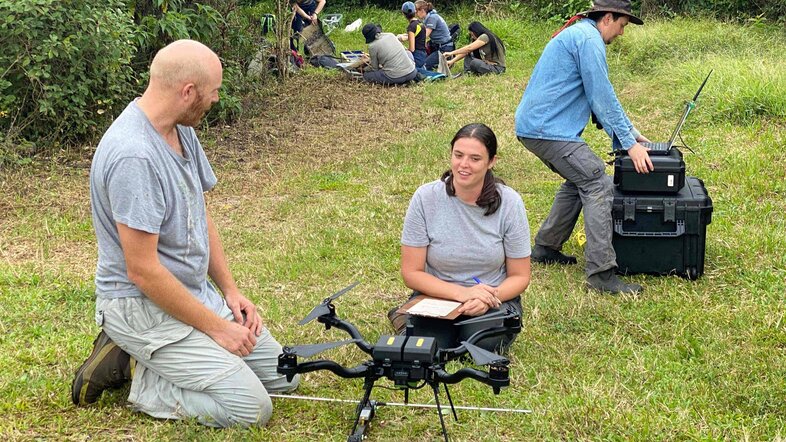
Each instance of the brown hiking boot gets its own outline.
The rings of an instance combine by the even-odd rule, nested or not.
[[[403,334],[407,324],[407,314],[398,313],[399,307],[395,307],[388,312],[388,317],[397,335],[398,334]]]
[[[89,356],[76,372],[72,385],[72,402],[78,406],[84,406],[96,402],[105,389],[121,387],[131,378],[133,361],[128,353],[124,351],[111,340],[102,329],[93,344],[93,350]]]

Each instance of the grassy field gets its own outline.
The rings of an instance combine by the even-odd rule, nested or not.
[[[715,205],[707,235],[705,276],[693,282],[675,277],[629,277],[646,287],[642,296],[607,297],[584,291],[582,267],[534,267],[532,284],[523,297],[524,329],[511,349],[511,386],[496,397],[486,386],[467,380],[451,389],[455,404],[532,409],[532,415],[459,412],[460,422],[447,421],[451,439],[479,441],[550,439],[675,440],[764,440],[786,436],[786,304],[786,82],[786,38],[781,29],[682,19],[632,27],[608,49],[612,81],[632,121],[651,139],[666,139],[681,109],[711,67],[715,71],[682,135],[696,153],[686,153],[687,174],[703,178]],[[390,89],[353,84],[332,73],[309,69],[270,95],[237,125],[201,133],[220,183],[207,199],[222,234],[233,272],[247,296],[258,303],[272,331],[284,345],[343,339],[341,332],[296,324],[321,298],[358,279],[362,284],[338,301],[338,313],[354,322],[370,341],[389,330],[384,311],[408,296],[398,272],[400,230],[408,200],[419,184],[436,179],[448,166],[448,142],[459,126],[476,121],[488,123],[501,139],[497,174],[523,195],[533,233],[547,214],[560,180],[514,139],[513,114],[539,54],[555,25],[491,18],[484,23],[500,35],[508,47],[508,72],[500,77],[466,77],[440,83]],[[70,402],[69,388],[73,373],[89,351],[97,329],[93,322],[93,275],[96,252],[89,211],[88,176],[92,145],[0,173],[0,416],[0,432],[6,440],[345,440],[354,412],[353,405],[276,400],[274,417],[267,428],[212,430],[191,422],[162,422],[125,409],[125,390],[108,393],[93,407],[76,409]],[[438,440],[441,432],[435,411],[382,407],[369,440]],[[324,373],[305,375],[299,394],[358,400],[363,384]],[[345,15],[345,23],[359,16],[382,22],[386,29],[401,33],[406,21],[398,14],[362,9]],[[360,34],[331,33],[340,50],[364,48]],[[599,155],[608,151],[608,140],[601,132],[589,127],[584,135]],[[358,349],[344,348],[327,354],[346,363],[364,359]],[[379,388],[376,399],[402,402],[402,395]],[[427,390],[412,394],[414,402],[432,401]],[[566,252],[582,255],[580,247],[571,239]],[[453,17],[466,26],[471,16]]]

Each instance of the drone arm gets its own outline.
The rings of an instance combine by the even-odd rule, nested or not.
[[[327,328],[334,327],[346,331],[352,338],[356,340],[355,345],[367,354],[371,355],[373,351],[373,346],[366,341],[354,325],[335,316],[329,316],[321,316],[317,318],[318,321],[325,324]]]
[[[288,380],[291,381],[295,374],[301,374],[321,370],[328,370],[343,378],[358,378],[365,377],[369,371],[371,367],[365,363],[351,368],[345,367],[333,361],[323,360],[311,361],[298,364],[296,361],[293,363],[285,358],[280,357],[277,371],[282,374],[286,375]]]
[[[493,388],[495,394],[498,394],[501,388],[509,386],[510,382],[509,375],[509,370],[507,364],[496,364],[491,366],[489,372],[485,372],[474,368],[464,368],[459,370],[452,374],[449,373],[443,369],[434,370],[435,378],[437,381],[447,384],[453,384],[461,382],[462,380],[470,378],[490,386]]]
[[[480,341],[487,338],[499,336],[507,334],[515,334],[521,331],[520,322],[516,323],[514,320],[511,326],[507,326],[507,320],[502,327],[496,327],[479,331],[470,336],[466,341],[471,344],[475,344]],[[440,350],[440,355],[439,360],[443,362],[447,362],[455,359],[467,353],[468,351],[463,345],[455,348]]]

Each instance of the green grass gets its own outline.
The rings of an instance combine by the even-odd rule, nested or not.
[[[609,48],[610,71],[617,92],[632,120],[651,139],[667,137],[685,99],[690,98],[709,69],[716,69],[685,129],[684,138],[697,154],[686,153],[688,174],[704,179],[714,203],[712,222],[708,227],[705,276],[693,282],[674,277],[632,276],[647,288],[642,296],[607,297],[589,293],[582,288],[582,267],[534,267],[532,284],[524,296],[524,329],[511,350],[511,386],[496,397],[486,386],[468,381],[451,388],[455,404],[532,409],[531,415],[459,412],[460,422],[447,421],[452,440],[610,439],[615,440],[780,440],[786,432],[786,300],[786,173],[783,60],[786,39],[780,29],[681,19],[633,27]],[[461,125],[480,120],[495,129],[501,143],[497,174],[523,195],[533,234],[547,214],[560,179],[520,146],[513,133],[513,115],[533,66],[554,25],[493,18],[480,20],[500,35],[508,47],[509,70],[501,77],[473,78],[395,89],[354,85],[331,73],[307,71],[264,100],[262,110],[230,129],[213,129],[202,136],[220,183],[207,199],[222,234],[233,272],[246,294],[259,305],[269,327],[284,345],[344,338],[340,332],[295,324],[322,298],[357,279],[363,283],[338,301],[338,310],[372,340],[389,331],[385,311],[408,296],[398,272],[400,230],[409,198],[419,184],[436,179],[448,166],[448,141]],[[124,390],[107,393],[95,407],[77,409],[70,404],[69,387],[73,372],[87,354],[97,329],[93,324],[92,278],[96,251],[90,221],[86,162],[44,161],[0,172],[0,433],[10,440],[345,440],[354,411],[351,405],[276,400],[274,417],[267,428],[211,430],[190,421],[163,423],[124,408]],[[438,440],[441,434],[434,410],[380,408],[369,440]],[[307,374],[298,393],[355,400],[361,396],[362,382],[340,379],[325,372]],[[372,18],[394,32],[404,30],[405,20],[398,13],[362,8],[345,14],[345,24],[357,17]],[[364,48],[361,35],[331,33],[340,50]],[[589,127],[584,135],[599,155],[608,151],[608,138],[601,132]],[[345,348],[327,354],[347,363],[363,360],[357,349]],[[402,401],[400,395],[381,389],[374,392],[379,400]],[[430,402],[429,392],[417,391],[411,397],[414,402]],[[581,247],[571,239],[566,252],[582,255]]]

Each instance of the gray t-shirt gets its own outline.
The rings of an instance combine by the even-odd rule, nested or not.
[[[370,59],[370,65],[375,70],[382,70],[386,75],[392,79],[403,77],[408,75],[415,71],[416,67],[411,55],[402,45],[393,33],[380,33],[375,40],[368,44]]]
[[[215,312],[220,310],[224,301],[207,278],[209,259],[209,242],[204,194],[216,184],[216,178],[192,127],[176,126],[183,150],[183,158],[175,153],[155,129],[135,101],[128,105],[103,136],[94,155],[90,176],[90,188],[93,223],[98,245],[98,262],[95,281],[97,298],[113,298],[143,296],[142,292],[128,279],[125,259],[120,243],[116,222],[134,229],[158,235],[158,256],[161,263],[201,302]]]
[[[429,39],[435,43],[442,45],[443,44],[451,43],[452,41],[449,28],[443,18],[434,10],[428,13],[424,20],[425,27],[432,30],[430,34]]]
[[[507,276],[505,264],[505,258],[525,258],[531,255],[529,227],[524,204],[520,195],[514,190],[504,185],[496,185],[502,197],[500,208],[491,216],[484,216],[485,208],[467,204],[457,197],[447,196],[444,182],[438,180],[420,186],[412,197],[405,217],[401,245],[415,247],[428,247],[425,271],[441,280],[465,286],[475,285],[474,277],[491,286],[499,286]]]

